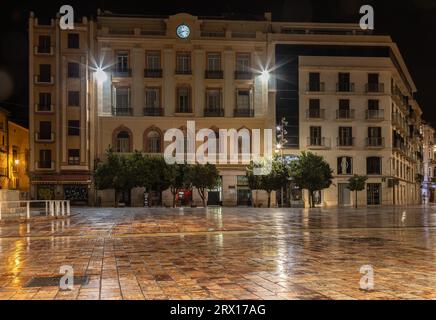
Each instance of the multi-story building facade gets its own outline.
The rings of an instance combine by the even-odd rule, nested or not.
[[[19,197],[26,198],[29,187],[28,167],[29,147],[28,130],[20,125],[9,120],[9,112],[1,107],[0,110],[0,190],[15,190],[19,192],[15,198],[8,200],[15,200]],[[1,196],[1,200],[7,200],[9,198]]]
[[[397,47],[388,36],[375,35],[359,29],[358,25],[274,22],[268,12],[262,19],[250,20],[198,17],[187,14],[159,17],[142,17],[122,16],[102,13],[94,21],[84,18],[71,30],[59,30],[59,19],[52,20],[51,25],[40,25],[33,14],[30,19],[30,116],[32,197],[65,197],[92,203],[97,199],[92,186],[91,174],[97,162],[104,159],[105,151],[110,147],[116,152],[126,153],[138,150],[147,153],[162,153],[168,142],[163,141],[163,134],[170,128],[180,128],[186,131],[187,120],[195,120],[196,128],[225,129],[275,129],[277,119],[285,117],[288,123],[284,155],[294,155],[307,149],[324,156],[334,171],[334,184],[320,194],[319,203],[323,205],[352,205],[352,200],[345,185],[351,174],[368,174],[367,192],[360,192],[359,204],[416,204],[420,199],[419,174],[420,142],[419,124],[422,111],[412,97],[416,89]],[[250,196],[245,175],[245,165],[220,165],[221,185],[217,191],[224,205],[245,204]],[[98,193],[102,203],[113,204],[112,190]],[[139,205],[144,201],[140,190],[132,194],[132,202]]]
[[[435,168],[436,164],[435,149],[435,130],[429,124],[424,123],[421,128],[423,136],[423,161],[422,165],[423,169],[422,197],[422,202],[427,204],[431,202],[436,202],[435,194],[436,195],[435,189],[436,187]]]

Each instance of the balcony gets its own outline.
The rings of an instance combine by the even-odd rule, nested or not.
[[[144,69],[144,78],[162,78],[162,69]]]
[[[184,113],[188,114],[193,113],[193,111],[191,107],[185,107],[177,106],[176,109],[175,113],[179,113],[184,114]]]
[[[235,79],[240,80],[252,80],[253,78],[253,73],[250,71],[235,71],[235,75],[234,73]]]
[[[112,72],[112,77],[117,78],[127,78],[132,76],[132,74],[131,69],[117,69]]]
[[[324,92],[325,90],[325,83],[323,82],[319,82],[317,83],[307,83],[306,87],[306,91],[309,92]]]
[[[354,137],[342,136],[344,137],[337,137],[337,147],[353,147],[354,145]]]
[[[313,120],[321,120],[325,118],[325,109],[307,109],[306,112],[306,119]]]
[[[365,116],[366,120],[373,121],[380,121],[384,120],[384,111],[383,109],[375,110],[371,110],[367,109],[366,111],[365,109]]]
[[[164,111],[163,108],[153,107],[145,107],[143,110],[143,115],[146,116],[162,116],[164,115]]]
[[[53,76],[41,75],[36,75],[35,74],[34,79],[35,84],[47,84],[51,85],[54,84],[54,78]]]
[[[250,108],[235,108],[234,111],[234,117],[253,117],[254,115],[254,110]]]
[[[50,46],[52,47],[35,46],[34,49],[34,54],[37,55],[53,55],[54,53],[54,47]]]
[[[35,112],[42,113],[50,113],[54,111],[54,106],[52,105],[43,105],[36,103],[35,106]]]
[[[132,116],[133,112],[133,109],[129,107],[126,107],[112,106],[112,115],[115,116]]]
[[[337,83],[336,86],[336,92],[354,92],[355,90],[355,84],[353,83]]]
[[[192,75],[192,70],[178,69],[176,69],[175,72],[176,75]]]
[[[365,142],[366,147],[371,148],[383,148],[384,146],[384,138],[382,137],[367,137],[365,141],[366,143]]]
[[[353,109],[337,109],[336,112],[336,119],[339,120],[350,120],[354,119],[355,110]]]
[[[223,79],[223,71],[213,70],[206,70],[205,73],[205,78],[208,79]]]
[[[330,148],[330,139],[323,137],[308,137],[307,140],[307,147],[313,149],[321,149]]]
[[[398,140],[394,140],[392,148],[396,151],[403,152],[401,153],[405,154],[407,153],[407,149],[405,143]]]
[[[35,166],[36,168],[36,170],[54,170],[55,166],[55,162],[53,161],[37,161]]]
[[[51,132],[49,133],[45,133],[35,132],[35,141],[37,142],[41,142],[45,143],[54,142],[55,138],[55,133]]]
[[[366,83],[365,86],[365,92],[370,93],[384,93],[384,83]]]
[[[224,115],[224,109],[220,108],[213,109],[211,108],[205,108],[204,111],[204,116],[207,117],[223,117]]]

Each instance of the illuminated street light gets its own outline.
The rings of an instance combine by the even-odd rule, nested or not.
[[[20,160],[19,159],[15,159],[14,162],[15,165],[19,165]]]
[[[261,73],[261,79],[265,82],[267,82],[269,80],[270,74],[268,70],[263,70]]]
[[[102,83],[106,81],[107,79],[107,75],[105,71],[100,67],[98,67],[94,73],[95,79],[96,79],[98,83]]]

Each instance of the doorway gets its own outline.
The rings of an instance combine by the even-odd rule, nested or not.
[[[339,206],[348,206],[351,204],[350,199],[350,190],[347,188],[348,184],[346,183],[338,183],[338,202]]]
[[[367,205],[380,205],[381,203],[381,184],[379,183],[368,183],[367,186]]]

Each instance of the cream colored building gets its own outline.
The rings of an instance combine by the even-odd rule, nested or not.
[[[409,204],[420,202],[420,189],[416,179],[419,172],[419,127],[421,110],[412,97],[416,89],[396,46],[388,36],[377,36],[349,24],[294,23],[272,21],[270,12],[261,19],[250,20],[198,17],[183,13],[164,17],[133,17],[100,12],[95,21],[84,18],[75,23],[75,30],[60,30],[58,17],[47,26],[38,23],[38,19],[31,15],[29,28],[30,62],[30,100],[31,194],[33,198],[65,198],[88,203],[101,202],[104,206],[113,204],[113,192],[109,190],[96,194],[92,184],[91,174],[97,162],[104,160],[105,152],[110,146],[117,152],[130,152],[137,150],[147,153],[161,153],[168,143],[164,143],[163,134],[170,128],[185,128],[188,120],[195,120],[197,129],[276,129],[276,119],[286,118],[289,123],[284,155],[295,155],[305,149],[324,155],[334,170],[334,184],[320,195],[320,205],[352,205],[352,200],[343,185],[351,174],[368,174],[367,161],[371,156],[368,192],[359,193],[359,204]],[[228,205],[246,204],[249,197],[244,165],[218,165],[223,184],[214,193],[215,201]],[[131,204],[143,205],[142,189],[131,193]],[[339,156],[343,167],[352,168],[343,174],[337,172]],[[265,194],[260,192],[259,201],[266,205]],[[163,201],[168,203],[170,196],[166,191]]]
[[[435,155],[435,130],[428,124],[426,123],[422,125],[423,141],[423,172],[422,195],[423,203],[427,204],[431,202],[436,202],[436,194],[435,190],[436,186],[435,171],[436,160]]]

